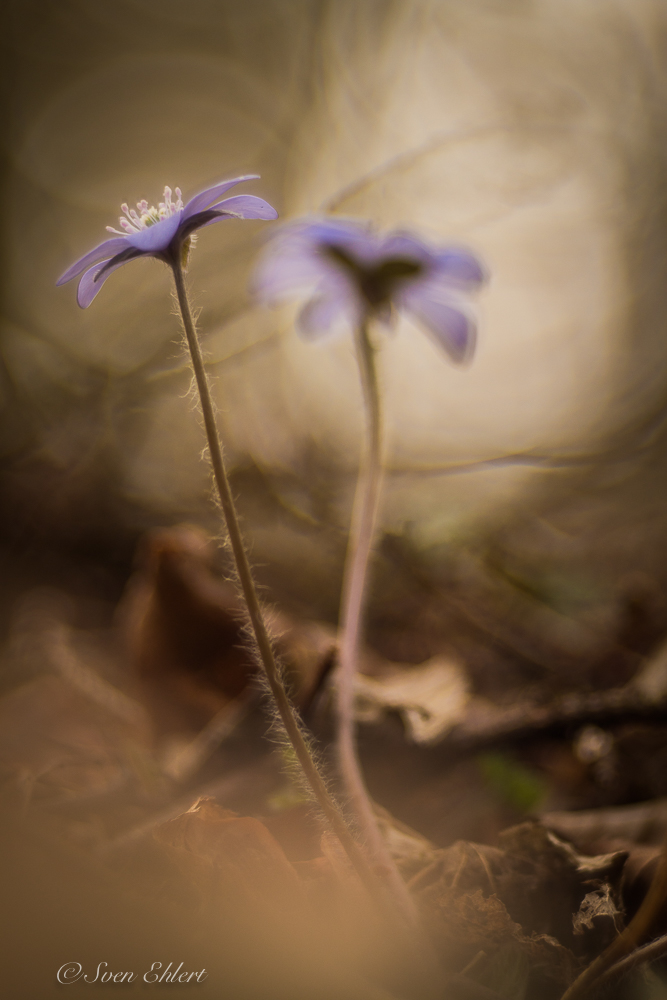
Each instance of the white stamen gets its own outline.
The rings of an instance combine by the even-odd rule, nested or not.
[[[134,234],[180,212],[183,208],[182,196],[180,188],[174,189],[177,197],[176,203],[172,199],[172,188],[165,186],[163,197],[165,201],[159,202],[158,207],[152,206],[144,199],[137,203],[137,210],[130,209],[126,202],[120,206],[124,216],[120,216],[120,224],[124,232],[107,226],[108,231],[119,235]]]

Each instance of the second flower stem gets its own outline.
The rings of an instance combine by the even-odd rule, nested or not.
[[[369,892],[376,899],[380,899],[377,881],[365,857],[353,837],[338,807],[330,795],[314,761],[293,707],[284,688],[280,669],[264,619],[242,536],[226,470],[209,384],[190,306],[181,261],[179,257],[170,262],[173,274],[178,302],[199,394],[213,473],[242,593],[245,601],[258,653],[281,721],[309,787],[328,824],[338,838],[352,865]]]
[[[338,748],[339,764],[345,792],[351,809],[375,866],[382,871],[386,884],[408,922],[415,925],[417,919],[416,910],[408,889],[398,871],[380,831],[369,794],[366,788],[356,750],[354,711],[354,692],[366,591],[369,562],[375,537],[382,481],[382,416],[374,348],[370,340],[368,318],[356,330],[356,348],[366,414],[366,443],[355,494],[352,524],[344,573],[340,628],[338,694]]]

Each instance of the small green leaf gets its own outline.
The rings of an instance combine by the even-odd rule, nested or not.
[[[534,810],[544,798],[547,790],[545,784],[539,774],[525,766],[510,755],[497,752],[491,752],[477,756],[477,762],[485,781],[503,802],[523,812]]]

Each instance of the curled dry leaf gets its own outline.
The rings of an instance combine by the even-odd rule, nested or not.
[[[532,988],[541,987],[543,996],[557,997],[571,980],[576,966],[574,955],[554,938],[546,934],[525,933],[520,925],[511,918],[504,903],[494,894],[486,897],[482,889],[462,893],[432,890],[430,896],[433,925],[438,927],[436,942],[445,963],[451,967],[470,962],[481,949],[492,957],[505,949],[522,953],[531,972]]]
[[[242,714],[241,704],[251,702],[256,668],[255,658],[247,639],[244,607],[231,583],[222,578],[215,564],[213,542],[200,528],[184,525],[149,532],[139,547],[137,570],[127,587],[118,615],[129,658],[144,702],[151,713],[157,741],[181,740],[169,752],[169,768],[178,774],[191,770],[191,758],[199,761],[205,749],[211,750],[226,736],[235,716]],[[331,628],[315,622],[295,622],[286,615],[271,610],[268,620],[297,703],[307,698],[336,642]],[[203,735],[193,754],[187,747],[190,740],[208,725],[211,730]]]
[[[358,720],[368,722],[379,720],[386,711],[397,711],[403,719],[410,738],[418,743],[430,743],[439,739],[461,720],[470,697],[467,676],[459,664],[438,655],[420,666],[394,669],[389,675],[381,677],[358,675],[355,682],[356,704],[356,716]]]
[[[507,830],[501,835],[499,847],[460,841],[446,849],[433,851],[431,863],[412,879],[411,886],[425,913],[427,922],[440,928],[437,939],[449,962],[470,960],[482,949],[487,957],[479,969],[480,981],[499,990],[502,995],[557,996],[573,978],[579,963],[596,956],[622,927],[621,878],[627,851],[592,856],[584,855],[536,822],[529,822]],[[484,978],[494,968],[499,977],[501,965],[504,976],[515,979],[524,968],[526,981],[520,989],[516,984],[507,995],[496,982]]]
[[[142,698],[151,713],[156,734],[195,732],[233,701],[245,689],[254,670],[252,658],[244,641],[242,609],[233,587],[214,573],[208,538],[199,529],[181,526],[149,533],[140,548],[138,569],[128,586],[119,610],[119,620],[125,636],[130,662],[137,678]]]
[[[527,822],[505,831],[499,838],[509,864],[509,874],[500,879],[501,894],[512,914],[523,924],[552,934],[578,954],[596,955],[603,934],[598,924],[580,920],[576,930],[573,924],[588,893],[600,890],[609,900],[609,912],[613,909],[618,926],[622,926],[621,878],[624,864],[628,856],[626,851],[616,851],[594,856],[581,855],[572,846],[536,822]],[[609,934],[613,937],[615,933],[613,922]]]
[[[212,798],[200,798],[188,811],[158,827],[154,835],[159,842],[187,863],[189,858],[203,864],[207,873],[202,888],[208,893],[211,881],[215,883],[220,892],[231,894],[242,901],[295,910],[307,903],[300,879],[277,841],[260,820],[249,817],[239,817],[221,808]],[[202,869],[199,863],[197,873]]]
[[[327,964],[333,959],[335,965],[355,966],[366,962],[372,949],[386,950],[373,907],[362,884],[333,835],[324,832],[321,843],[322,856],[306,861],[291,863],[277,840],[260,820],[236,815],[222,808],[212,798],[200,798],[190,809],[157,828],[154,834],[157,845],[166,855],[167,867],[177,870],[182,897],[212,921],[227,916],[273,947],[277,943],[298,954],[313,948]]]

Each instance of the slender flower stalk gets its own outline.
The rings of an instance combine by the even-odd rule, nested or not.
[[[254,637],[267,680],[282,723],[310,788],[328,823],[340,841],[355,870],[369,891],[377,898],[377,882],[337,806],[330,795],[315,763],[283,684],[281,673],[263,615],[242,536],[226,470],[209,384],[189,302],[180,257],[171,262],[177,297],[202,409],[211,465],[241,588],[247,608]]]
[[[374,544],[382,478],[382,428],[380,396],[373,343],[370,338],[370,324],[376,320],[390,322],[396,309],[412,314],[457,363],[467,361],[474,351],[475,329],[466,295],[480,285],[485,276],[480,262],[468,250],[452,247],[434,248],[410,233],[400,232],[379,236],[366,225],[331,218],[296,223],[283,229],[269,247],[254,279],[258,296],[268,302],[305,293],[310,298],[299,314],[298,327],[309,340],[341,326],[353,328],[366,414],[366,438],[354,501],[353,520],[345,565],[341,607],[338,684],[338,749],[341,775],[345,793],[370,855],[404,915],[413,924],[417,918],[414,905],[380,832],[356,753],[354,701],[358,656],[366,596],[368,568]]]
[[[382,415],[375,352],[369,333],[369,319],[364,319],[355,332],[355,344],[366,413],[366,438],[355,495],[352,523],[343,581],[340,624],[338,689],[337,693],[338,731],[337,747],[341,777],[351,809],[363,834],[369,851],[381,868],[389,886],[411,923],[416,923],[417,915],[412,898],[395,865],[377,824],[370,797],[365,784],[356,748],[356,729],[354,712],[355,686],[369,563],[374,543],[382,483]]]
[[[279,716],[307,783],[327,822],[339,840],[359,878],[376,901],[383,902],[380,886],[365,856],[355,841],[339,808],[330,794],[316,764],[286,691],[258,597],[230,488],[208,380],[186,289],[184,266],[195,230],[229,217],[273,219],[278,215],[269,204],[253,196],[238,196],[221,201],[221,197],[232,185],[251,178],[238,178],[215,186],[197,195],[184,206],[178,189],[176,203],[171,200],[171,189],[165,188],[165,201],[156,210],[143,201],[137,205],[138,212],[123,205],[124,216],[120,222],[127,236],[113,229],[118,235],[86,254],[60,278],[58,285],[81,275],[77,298],[82,309],[90,304],[109,274],[130,260],[144,256],[156,257],[168,265],[173,275],[177,299],[199,394],[213,475],[229,538],[241,590],[247,607],[251,630]]]

